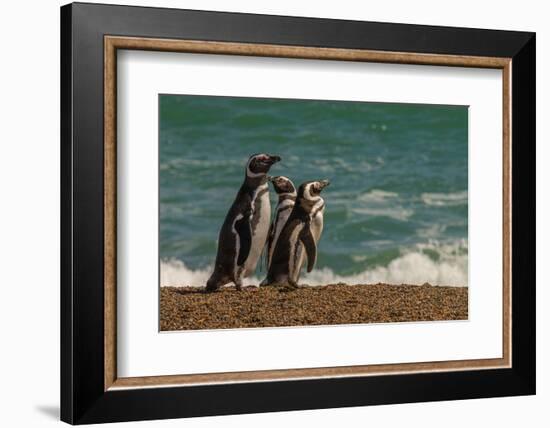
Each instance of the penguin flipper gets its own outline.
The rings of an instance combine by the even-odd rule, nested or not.
[[[268,236],[266,244],[267,254],[268,256],[271,249],[273,243],[275,231],[275,226],[277,219],[276,217],[275,219],[271,224],[268,232]]]
[[[266,272],[269,268],[270,262],[271,262],[270,257],[271,252],[274,238],[276,221],[277,221],[277,216],[271,224],[268,233],[268,237],[263,251],[264,253],[264,260],[266,268]]]
[[[307,271],[308,273],[312,271],[316,261],[316,252],[317,254],[316,244],[310,229],[309,226],[302,231],[300,235],[300,239],[302,242],[306,251],[308,262]]]
[[[237,261],[237,266],[242,266],[245,262],[249,255],[251,247],[252,237],[250,219],[250,215],[246,215],[239,220],[235,222],[235,229],[239,237],[240,246]]]

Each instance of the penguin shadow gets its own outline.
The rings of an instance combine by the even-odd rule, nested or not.
[[[189,289],[179,288],[175,290],[174,289],[174,293],[182,295],[186,295],[195,294],[203,295],[212,294],[212,292],[208,292],[205,288],[195,289],[197,288]]]
[[[258,291],[260,287],[253,285],[246,285],[248,286],[243,286],[241,291],[236,290],[234,286],[222,287],[216,290],[212,290],[210,291],[206,289],[206,287],[198,289],[196,288],[188,289],[182,288],[174,289],[173,293],[185,296],[188,295],[213,295],[224,292],[244,293]]]
[[[214,290],[207,290],[205,286],[201,288],[194,288],[190,289],[180,288],[174,290],[174,293],[182,295],[211,295],[223,292],[232,291],[236,291],[234,287],[222,287],[218,289]],[[246,285],[243,290],[247,288]]]

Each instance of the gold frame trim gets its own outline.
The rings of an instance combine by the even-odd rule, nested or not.
[[[104,330],[104,391],[115,389],[142,388],[245,382],[292,380],[314,378],[356,377],[385,374],[389,375],[410,373],[505,368],[511,367],[511,185],[512,181],[511,156],[511,58],[429,54],[295,46],[204,41],[105,36],[104,41]],[[372,365],[218,373],[118,378],[116,364],[116,137],[116,54],[118,49],[180,52],[189,53],[236,55],[388,63],[470,67],[502,69],[503,80],[503,285],[503,358],[484,359]]]

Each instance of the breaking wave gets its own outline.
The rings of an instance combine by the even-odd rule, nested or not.
[[[442,244],[435,242],[417,245],[413,250],[405,251],[386,266],[379,266],[370,268],[358,273],[349,275],[340,275],[335,273],[329,268],[315,269],[310,273],[301,275],[300,283],[314,286],[338,283],[345,283],[351,285],[363,285],[381,283],[400,285],[404,284],[421,285],[427,282],[433,285],[468,286],[468,264],[467,241],[461,241],[453,244]],[[192,270],[180,260],[175,259],[161,260],[160,273],[160,280],[161,286],[204,286],[212,271],[212,266],[201,269]],[[244,280],[244,285],[258,285],[262,278],[250,277]]]

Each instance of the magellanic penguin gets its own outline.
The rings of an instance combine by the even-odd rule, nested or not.
[[[267,276],[261,285],[288,285],[296,287],[298,282],[302,265],[306,256],[308,261],[307,271],[311,272],[315,264],[317,255],[317,244],[320,238],[323,227],[324,200],[320,195],[321,191],[330,184],[328,180],[306,182],[300,185],[295,205],[277,241],[271,260]]]
[[[244,181],[226,217],[219,234],[217,254],[213,273],[207,282],[206,291],[213,291],[232,281],[239,291],[242,286],[242,279],[254,273],[256,265],[265,245],[270,225],[271,210],[267,174],[271,166],[280,160],[279,156],[264,154],[251,155],[246,165]]]
[[[275,177],[271,177],[270,180],[278,196],[278,202],[275,210],[275,214],[269,232],[267,244],[267,268],[269,269],[273,252],[275,248],[278,238],[291,213],[296,201],[297,194],[296,189],[292,181],[288,178],[284,176],[277,176]]]

